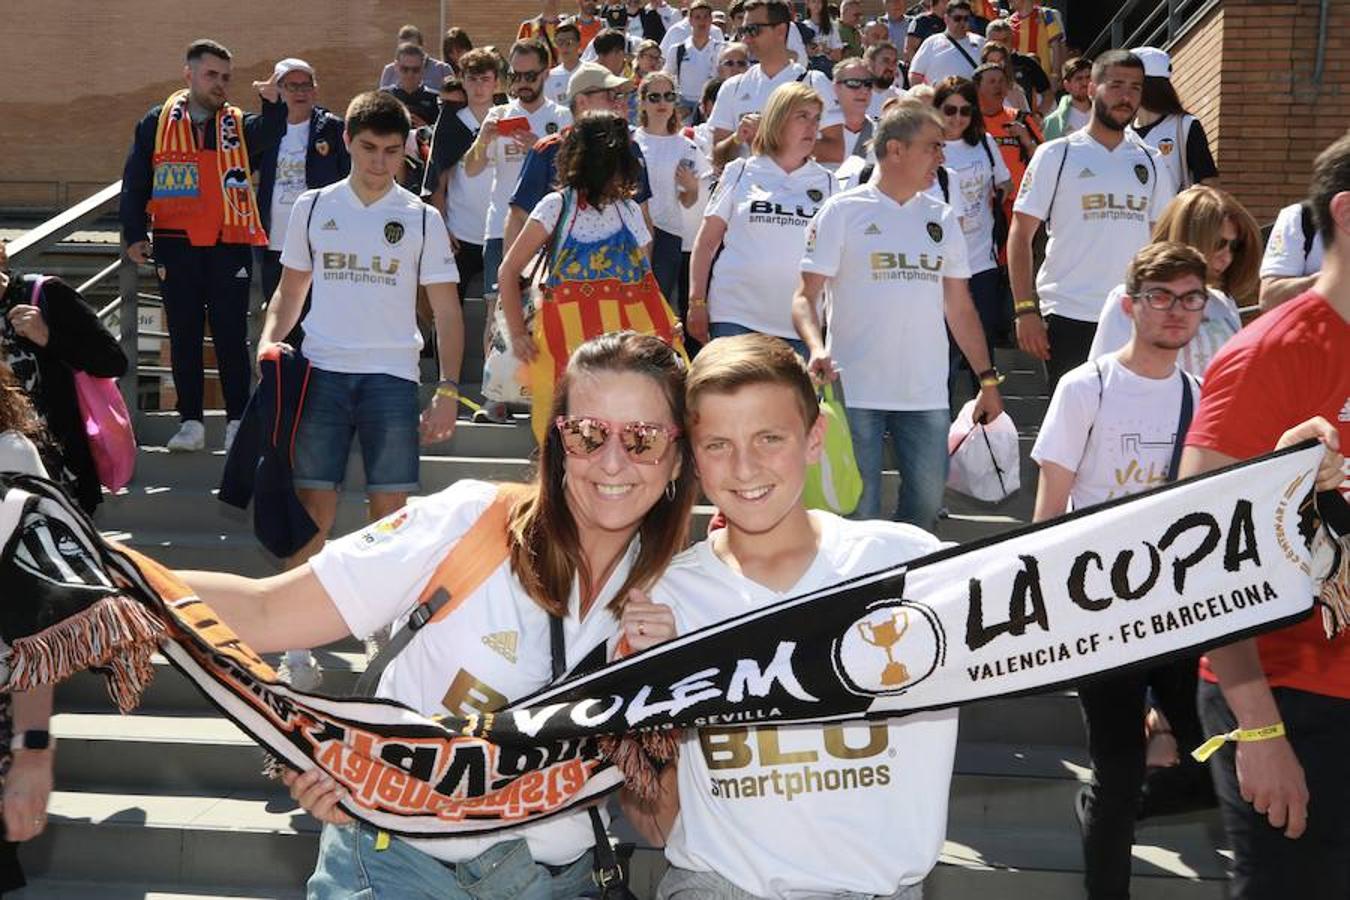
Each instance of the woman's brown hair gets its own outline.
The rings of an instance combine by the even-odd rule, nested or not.
[[[639,86],[639,98],[644,99],[649,87],[655,81],[664,81],[671,85],[670,91],[678,91],[678,85],[672,75],[662,70],[658,70],[647,74],[642,79]],[[670,116],[664,128],[653,125],[652,131],[659,134],[675,134],[679,126],[679,111],[678,106],[673,106]],[[645,106],[641,106],[639,114],[639,125],[648,126],[648,113]]]
[[[961,134],[961,140],[971,146],[977,146],[985,139],[985,126],[979,104],[977,88],[971,80],[958,76],[951,76],[942,80],[936,87],[933,100],[933,106],[940,111],[946,100],[953,96],[958,96],[967,101],[972,110],[966,127]]]
[[[511,511],[509,526],[511,569],[532,598],[553,616],[565,616],[574,579],[578,581],[582,598],[599,588],[582,554],[578,528],[567,502],[564,480],[566,455],[556,428],[550,427],[540,453],[535,479]],[[569,388],[578,375],[605,372],[642,374],[652,379],[663,391],[674,423],[684,424],[686,367],[677,353],[661,339],[629,331],[606,334],[588,341],[576,349],[556,386],[550,420],[568,413]],[[630,573],[608,606],[616,615],[623,607],[630,587],[646,588],[653,584],[687,540],[690,515],[695,498],[695,474],[686,436],[678,437],[673,450],[681,456],[672,496],[664,494],[638,525],[639,552]]]
[[[0,433],[11,431],[19,433],[41,447],[46,443],[46,433],[42,421],[35,412],[30,400],[10,368],[3,359],[0,359]]]
[[[557,189],[573,188],[585,203],[599,209],[613,202],[629,199],[637,193],[641,174],[639,165],[630,147],[630,137],[626,120],[608,111],[589,111],[580,116],[564,138],[556,159]]]
[[[1224,221],[1231,221],[1238,232],[1239,247],[1234,251],[1229,267],[1212,287],[1217,287],[1238,301],[1255,299],[1259,285],[1259,270],[1262,253],[1260,230],[1249,211],[1231,195],[1220,189],[1204,185],[1195,185],[1179,193],[1166,207],[1154,226],[1152,241],[1173,241],[1191,245],[1206,257],[1218,247]]]

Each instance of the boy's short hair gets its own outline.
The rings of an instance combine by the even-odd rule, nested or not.
[[[471,49],[461,56],[459,62],[459,69],[466,74],[480,74],[489,73],[500,75],[500,61],[496,53],[486,48]]]
[[[196,39],[188,47],[185,54],[185,61],[191,63],[200,59],[205,55],[211,55],[230,62],[232,56],[229,50],[220,43],[210,39]]]
[[[1092,65],[1092,60],[1085,57],[1074,57],[1065,61],[1062,68],[1061,81],[1068,81],[1084,70],[1091,73]]]
[[[555,37],[561,36],[565,33],[570,34],[579,42],[581,38],[581,32],[579,26],[573,22],[566,21],[559,24],[555,30]]]
[[[593,38],[592,43],[597,56],[601,56],[618,51],[627,51],[627,40],[624,33],[614,29],[604,29]]]
[[[794,391],[806,428],[812,427],[819,415],[819,404],[814,386],[803,361],[783,339],[761,334],[744,334],[731,337],[718,338],[703,347],[693,360],[686,382],[686,410],[691,422],[697,422],[699,401],[706,394],[729,394],[751,385],[764,384],[782,385]]]
[[[1337,226],[1331,210],[1332,201],[1337,194],[1350,190],[1350,133],[1347,133],[1327,147],[1315,160],[1309,192],[1309,201],[1312,208],[1314,221],[1325,245],[1330,248],[1335,242]]]
[[[1127,267],[1125,281],[1126,294],[1136,297],[1145,281],[1168,282],[1187,275],[1195,276],[1204,285],[1208,267],[1204,256],[1188,245],[1172,241],[1162,241],[1146,245],[1137,252]]]
[[[397,134],[405,139],[411,130],[411,121],[407,108],[388,91],[371,91],[356,95],[347,108],[345,118],[347,134],[353,138],[364,130],[379,135]]]

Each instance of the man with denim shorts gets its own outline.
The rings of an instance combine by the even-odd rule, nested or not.
[[[799,286],[793,300],[793,323],[810,352],[809,368],[818,379],[842,380],[846,411],[863,489],[855,519],[880,519],[884,436],[891,434],[902,484],[893,519],[931,530],[936,519],[946,483],[948,414],[946,327],[979,377],[980,389],[974,410],[975,421],[991,421],[1002,412],[998,372],[991,364],[983,330],[969,291],[970,268],[963,233],[953,208],[925,193],[943,160],[943,123],[931,106],[901,102],[883,116],[873,136],[880,178],[829,197],[808,227]],[[822,335],[818,300],[829,287],[828,343]]]
[[[455,429],[464,326],[457,291],[459,277],[444,224],[435,210],[396,184],[411,123],[405,107],[385,91],[357,95],[348,108],[344,138],[353,162],[350,176],[336,184],[303,193],[294,205],[281,258],[283,273],[259,340],[261,356],[295,325],[311,282],[313,290],[304,350],[312,366],[294,446],[293,476],[298,497],[319,528],[315,537],[286,563],[289,569],[303,564],[322,547],[334,523],[353,435],[360,439],[371,522],[398,510],[418,487],[419,444],[447,440]],[[441,381],[419,425],[419,357],[422,341],[415,314],[418,285],[425,288],[435,319]],[[307,651],[293,651],[286,660],[293,687],[316,687],[319,676]]]

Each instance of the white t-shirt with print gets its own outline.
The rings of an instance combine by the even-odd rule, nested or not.
[[[1151,226],[1176,192],[1168,169],[1157,162],[1156,151],[1127,136],[1110,151],[1084,130],[1040,145],[1030,159],[1013,210],[1048,222],[1049,239],[1044,263],[1035,281],[1043,312],[1081,321],[1097,322],[1106,293],[1120,282],[1133,255],[1150,240]]]
[[[948,799],[957,733],[957,711],[949,710],[897,719],[818,726],[749,727],[688,730],[682,744],[678,769],[680,812],[666,843],[666,859],[679,868],[718,873],[755,896],[784,900],[831,895],[844,891],[883,896],[922,880],[935,864],[945,836]],[[938,539],[913,526],[877,521],[856,522],[813,510],[821,535],[820,548],[809,569],[792,589],[780,594],[750,580],[720,561],[706,540],[675,559],[651,594],[654,601],[672,606],[680,634],[938,550]],[[781,758],[766,759],[775,747]]]
[[[869,184],[841,193],[826,202],[808,229],[800,270],[826,276],[827,347],[839,370],[848,407],[888,410],[947,409],[948,346],[946,341],[943,279],[970,277],[966,244],[954,209],[921,192],[901,205],[874,185]]]
[[[625,225],[641,247],[651,242],[651,235],[644,221],[640,206],[632,200],[608,203],[601,211],[591,206],[581,207],[575,206],[568,222],[564,223],[565,233],[560,239],[572,238],[584,242],[594,242],[615,234]],[[538,222],[551,233],[556,226],[565,203],[562,192],[554,191],[542,198],[530,215],[529,219]]]
[[[418,357],[423,341],[415,318],[417,286],[460,281],[447,232],[435,210],[397,184],[370,206],[364,205],[351,188],[349,178],[302,194],[293,210],[280,263],[287,268],[313,273],[312,306],[305,318],[305,355],[315,367],[331,372],[368,374],[381,372],[418,383]]]
[[[272,196],[270,214],[269,250],[279,252],[283,249],[290,212],[299,196],[307,189],[306,174],[306,158],[310,129],[310,121],[308,117],[304,122],[296,124],[289,123],[278,147],[276,171]]]
[[[966,238],[971,268],[974,273],[982,272],[996,267],[997,261],[993,244],[994,215],[992,207],[995,185],[1011,182],[1011,174],[998,147],[986,134],[983,138],[986,147],[971,145],[960,139],[945,142],[945,165],[954,175],[950,188],[951,201],[958,214],[963,232]],[[990,159],[994,161],[991,173]]]
[[[752,66],[745,72],[731,77],[722,84],[709,119],[714,128],[734,132],[743,116],[750,113],[761,113],[773,91],[781,85],[799,81],[815,89],[822,99],[824,106],[820,121],[820,129],[842,124],[843,118],[833,84],[822,72],[807,69],[799,63],[790,63],[772,78],[766,76],[758,63]]]
[[[668,27],[660,43],[661,55],[669,62],[674,46],[686,40],[692,36],[692,24],[687,16]],[[709,31],[710,39],[722,43],[727,42],[724,33],[718,25],[712,24]]]
[[[927,37],[915,53],[910,66],[911,79],[914,75],[922,75],[927,83],[934,85],[951,76],[970,78],[979,62],[984,39],[972,33],[967,35],[960,47],[944,32]]]
[[[1182,377],[1178,368],[1165,379],[1146,378],[1127,369],[1118,359],[1118,353],[1110,353],[1076,367],[1060,378],[1030,456],[1039,463],[1051,462],[1076,473],[1069,497],[1074,511],[1160,485],[1166,481],[1176,435],[1182,399]],[[1199,390],[1186,379],[1194,403],[1198,403]]]
[[[1260,277],[1301,277],[1320,272],[1323,264],[1324,245],[1321,235],[1313,228],[1311,245],[1305,257],[1304,248],[1307,242],[1303,228],[1301,203],[1295,203],[1281,209],[1271,231],[1260,266]]]
[[[678,79],[677,89],[683,99],[688,102],[698,103],[701,99],[704,84],[716,75],[718,56],[726,44],[711,35],[701,50],[696,47],[691,36],[663,50],[664,70]],[[679,59],[682,51],[683,59]]]
[[[446,220],[449,231],[458,241],[471,244],[483,244],[483,228],[491,198],[493,182],[493,170],[485,167],[478,175],[470,176],[466,173],[462,158],[451,171],[448,181],[446,203]],[[458,117],[469,130],[476,134],[481,126],[470,108],[466,106],[457,113]]]
[[[810,160],[789,174],[769,157],[757,156],[728,163],[704,216],[716,217],[727,223],[722,248],[713,269],[708,292],[710,322],[735,323],[757,332],[796,340],[797,336],[791,317],[792,297],[799,280],[797,264],[805,245],[807,227],[826,199],[835,192],[835,179],[822,165]]]
[[[375,696],[396,700],[427,716],[492,711],[545,687],[552,679],[549,615],[530,598],[504,562],[444,619],[430,624],[393,660],[382,674]],[[309,563],[353,635],[362,637],[391,622],[401,628],[436,567],[489,506],[498,489],[491,483],[465,479],[431,496],[411,498],[404,509],[362,530],[329,542]],[[555,865],[571,862],[594,845],[589,817],[585,812],[553,817],[539,823],[488,836],[408,840],[416,848],[448,863],[471,859],[499,841],[524,838],[537,862]],[[595,647],[613,641],[619,625],[606,606],[626,577],[636,557],[636,540],[621,560],[584,620],[579,619],[578,593],[574,586],[564,624],[568,668],[580,663]]]
[[[1241,329],[1241,321],[1236,302],[1224,292],[1209,287],[1207,291],[1209,296],[1201,322],[1195,334],[1178,353],[1178,363],[1182,369],[1199,379],[1203,377],[1206,367],[1225,343]],[[1089,360],[1120,350],[1127,344],[1133,332],[1133,322],[1126,314],[1121,303],[1126,288],[1121,284],[1112,289],[1103,307],[1088,355]]]
[[[561,63],[549,70],[544,88],[544,94],[547,100],[564,107],[568,107],[568,87],[571,77],[577,69],[567,70]]]
[[[710,161],[700,153],[694,142],[678,131],[670,135],[657,135],[640,128],[634,132],[634,138],[641,150],[646,164],[651,193],[649,212],[654,227],[674,235],[683,236],[685,219],[684,208],[679,200],[675,179],[677,166],[686,165],[700,178],[712,171]]]
[[[528,148],[522,148],[511,136],[498,136],[487,148],[487,165],[493,174],[493,184],[483,236],[485,240],[502,238],[509,209],[510,198],[516,187]],[[503,119],[526,117],[529,121],[531,131],[540,138],[557,132],[573,122],[570,111],[546,98],[539,108],[532,113],[527,112],[517,100],[490,110],[485,121],[499,121]]]

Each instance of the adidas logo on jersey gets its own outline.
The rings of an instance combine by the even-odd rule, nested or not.
[[[338,230],[338,225],[334,219],[331,218],[322,226],[321,230],[328,231],[334,231]]]
[[[877,224],[873,223],[867,226],[863,233],[866,235],[877,235],[881,234],[881,230]]]
[[[514,631],[502,631],[484,635],[481,639],[484,644],[495,652],[503,657],[513,664],[517,662],[518,632]]]
[[[1089,168],[1085,167],[1081,171],[1078,176],[1079,179],[1091,178],[1096,177],[1095,174]]]
[[[236,272],[234,277],[237,279],[245,279],[249,278],[249,273],[247,268],[241,266],[239,270]]]

